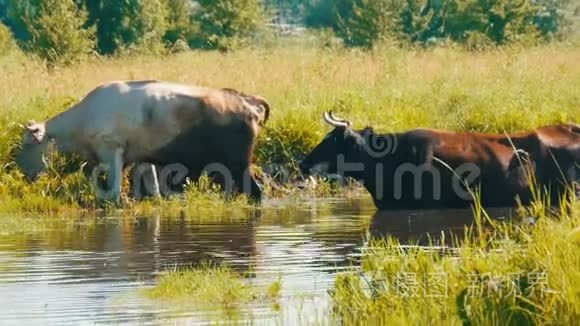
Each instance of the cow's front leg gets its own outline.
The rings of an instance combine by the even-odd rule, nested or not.
[[[98,181],[95,185],[97,189],[97,196],[99,201],[109,201],[118,205],[120,202],[123,174],[122,175],[123,165],[123,150],[120,148],[108,151],[103,151],[100,156],[100,167],[98,170],[107,172],[107,181],[108,189],[105,190],[98,186]],[[96,173],[97,178],[99,173]]]
[[[151,196],[155,198],[160,198],[160,189],[157,172],[157,167],[152,164],[147,164],[147,167],[145,167],[143,178],[144,183],[147,190],[148,196]]]
[[[249,172],[248,176],[250,184],[250,191],[249,195],[252,200],[258,203],[260,203],[262,199],[262,187]]]

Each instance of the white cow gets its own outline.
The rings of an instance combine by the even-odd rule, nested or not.
[[[209,89],[156,81],[118,81],[101,85],[89,93],[82,101],[63,113],[41,123],[31,122],[26,125],[26,133],[16,161],[27,177],[33,179],[46,168],[42,157],[50,141],[60,153],[75,154],[89,162],[105,167],[108,175],[108,191],[100,195],[100,199],[119,202],[121,189],[123,167],[136,162],[144,162],[162,166],[178,163],[188,168],[190,176],[198,176],[206,166],[220,166],[224,168],[222,181],[228,186],[227,179],[231,178],[234,191],[243,191],[256,200],[261,199],[261,190],[248,171],[252,158],[253,149],[259,129],[268,119],[270,106],[264,98],[245,94],[231,89]],[[154,183],[156,179],[154,173],[149,173],[149,180]]]

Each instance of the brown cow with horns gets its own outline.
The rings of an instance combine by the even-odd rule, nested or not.
[[[483,205],[487,207],[513,206],[518,201],[527,205],[533,198],[532,181],[550,194],[554,205],[570,186],[578,188],[580,177],[580,126],[576,124],[562,124],[543,127],[532,131],[508,134],[492,134],[444,131],[429,129],[416,129],[402,133],[378,134],[371,127],[356,131],[351,128],[351,122],[335,117],[332,112],[324,113],[324,120],[334,128],[314,150],[301,162],[300,167],[304,173],[322,172],[350,177],[362,182],[373,198],[376,206],[381,209],[447,208],[469,206],[478,192]]]

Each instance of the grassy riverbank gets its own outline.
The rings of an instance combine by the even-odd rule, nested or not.
[[[455,239],[450,247],[428,247],[402,246],[395,237],[369,241],[363,253],[361,267],[349,272],[338,274],[333,288],[330,292],[331,308],[323,315],[317,317],[321,324],[336,323],[351,325],[393,323],[397,324],[530,325],[543,324],[572,325],[580,316],[580,204],[576,201],[567,212],[549,213],[522,211],[516,214],[510,222],[490,221],[483,210],[475,210],[476,222],[465,235]],[[144,292],[148,297],[161,302],[178,302],[182,306],[195,305],[211,311],[222,309],[221,320],[243,316],[238,314],[232,315],[232,308],[239,313],[244,311],[243,306],[259,298],[281,298],[280,314],[284,314],[284,292],[274,283],[267,289],[253,285],[251,275],[242,275],[222,266],[203,265],[194,269],[168,272],[159,277],[154,287]]]
[[[370,244],[362,263],[362,273],[345,274],[338,277],[333,294],[335,312],[333,316],[350,324],[387,322],[409,324],[433,323],[474,325],[481,324],[521,325],[554,324],[562,325],[571,324],[580,317],[580,215],[580,206],[577,202],[571,212],[554,215],[535,215],[535,223],[529,223],[525,218],[519,225],[495,222],[490,229],[484,232],[476,225],[470,234],[476,236],[463,238],[457,249],[447,253],[421,248],[402,248],[395,239],[389,238]],[[484,214],[475,212],[481,217],[485,220]]]
[[[420,50],[380,47],[371,52],[321,49],[314,47],[293,46],[267,49],[248,49],[230,53],[204,52],[188,52],[166,57],[141,56],[91,60],[68,68],[47,69],[40,63],[15,52],[0,57],[0,193],[0,215],[23,211],[52,213],[94,205],[92,190],[79,173],[62,178],[62,172],[68,168],[66,163],[59,164],[36,185],[29,185],[14,171],[11,154],[20,141],[21,131],[18,125],[30,119],[43,120],[69,107],[97,85],[111,80],[128,79],[158,79],[190,84],[217,87],[232,87],[266,97],[272,104],[272,119],[261,133],[256,153],[256,163],[264,167],[274,164],[288,164],[292,172],[294,164],[329,130],[319,118],[325,110],[332,109],[342,116],[353,120],[356,127],[372,125],[381,131],[397,131],[415,127],[447,128],[452,130],[505,131],[521,130],[555,122],[580,121],[580,48],[553,45],[529,49],[506,48],[485,52],[469,52],[454,48]],[[206,198],[203,191],[198,191],[195,201],[217,204],[213,195]],[[294,190],[283,191],[267,188],[269,196],[286,196]],[[175,206],[184,206],[180,200]]]

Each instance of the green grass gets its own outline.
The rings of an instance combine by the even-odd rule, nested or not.
[[[210,312],[218,310],[220,318],[232,320],[242,316],[244,307],[259,302],[270,302],[275,310],[277,306],[281,289],[281,280],[279,279],[267,286],[263,287],[251,284],[245,276],[224,265],[212,265],[208,263],[203,263],[195,268],[169,271],[158,277],[154,287],[143,290],[143,294],[150,299],[161,303],[176,304],[182,309],[193,309],[197,311],[206,311]]]
[[[388,238],[371,243],[363,258],[362,273],[351,273],[339,275],[332,295],[334,307],[333,317],[347,324],[377,324],[381,323],[408,324],[521,325],[547,324],[558,325],[570,325],[580,319],[580,206],[577,201],[570,211],[556,216],[534,215],[537,220],[535,226],[524,223],[503,223],[486,221],[484,211],[476,212],[477,222],[465,238],[457,239],[458,249],[451,253],[442,253],[436,250],[402,247],[396,239]],[[491,225],[486,229],[479,227],[485,222]]]
[[[288,164],[295,169],[296,164],[323,136],[330,129],[322,122],[321,114],[331,108],[341,116],[352,120],[356,128],[371,125],[380,131],[399,131],[417,127],[426,127],[493,132],[523,130],[551,123],[580,121],[580,49],[572,46],[550,45],[527,49],[506,47],[486,52],[469,52],[458,48],[404,49],[384,46],[370,52],[340,49],[294,46],[246,49],[230,53],[206,52],[186,52],[167,57],[143,56],[93,59],[71,67],[46,69],[42,64],[15,51],[0,57],[0,199],[0,214],[15,213],[65,214],[70,211],[94,207],[94,194],[79,174],[64,177],[62,173],[67,168],[56,168],[35,185],[29,185],[15,172],[11,154],[20,141],[22,133],[19,125],[30,119],[42,120],[64,110],[102,82],[123,79],[157,79],[213,87],[232,87],[266,97],[272,104],[272,119],[261,133],[255,155],[257,165]],[[193,200],[200,206],[233,206],[233,202],[246,206],[243,199],[224,204],[224,200],[199,191],[185,200],[176,200],[163,203],[168,207],[186,206]],[[298,192],[292,185],[266,186],[266,195],[270,197],[285,197]],[[337,194],[326,184],[321,183],[308,194],[326,196]],[[162,204],[157,203],[125,204],[129,210],[145,211]]]
[[[353,267],[352,271],[338,274],[334,286],[330,291],[331,309],[316,319],[322,324],[366,325],[385,324],[516,325],[573,325],[580,315],[580,202],[569,202],[566,211],[556,211],[542,215],[533,214],[536,223],[528,223],[533,210],[522,209],[506,221],[491,220],[480,207],[474,210],[475,222],[473,226],[467,226],[465,235],[453,237],[453,246],[444,250],[435,248],[401,245],[396,238],[371,239],[365,248],[360,269]],[[265,301],[271,303],[272,311],[284,314],[286,304],[293,304],[279,298],[284,297],[281,278],[269,285],[260,287],[252,284],[245,276],[226,267],[206,264],[192,269],[169,271],[158,278],[154,287],[144,291],[145,295],[155,301],[176,304],[190,311],[219,311],[217,318],[222,321],[235,319],[251,311],[250,307]],[[295,316],[299,319],[309,316]]]
[[[253,297],[252,290],[250,286],[241,280],[241,275],[224,266],[214,266],[208,263],[206,263],[195,269],[176,271],[171,271],[158,278],[157,283],[152,289],[145,290],[145,294],[151,298],[178,299],[189,298],[187,299],[204,301],[211,304],[229,306],[235,302],[245,302],[250,301]]]

